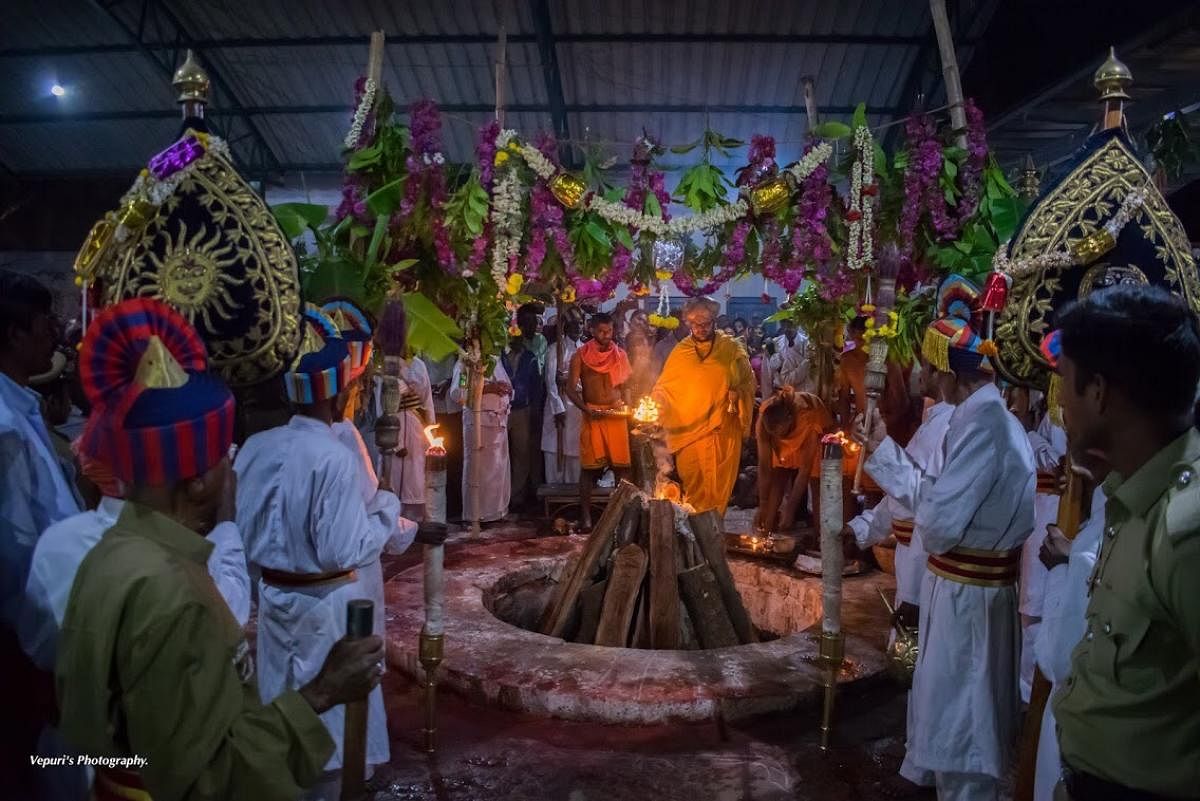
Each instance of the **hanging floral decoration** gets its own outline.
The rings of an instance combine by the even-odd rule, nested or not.
[[[472,164],[449,170],[442,149],[441,118],[432,100],[413,102],[403,123],[396,118],[386,88],[361,78],[355,86],[355,106],[345,139],[347,167],[340,201],[329,224],[311,225],[318,251],[306,257],[306,292],[339,288],[347,263],[362,276],[372,298],[392,289],[423,294],[490,358],[503,347],[514,309],[533,292],[551,291],[565,302],[606,300],[624,283],[637,298],[657,291],[660,300],[650,324],[671,330],[680,324],[670,311],[670,285],[687,296],[712,295],[740,275],[761,274],[768,303],[770,281],[788,293],[784,312],[813,320],[851,315],[875,268],[876,242],[896,240],[910,263],[917,261],[917,242],[942,242],[1009,202],[1006,185],[991,172],[980,112],[969,103],[966,151],[943,148],[934,122],[922,116],[909,121],[907,159],[892,181],[860,107],[851,124],[821,125],[797,162],[781,167],[773,137],[758,134],[749,140],[745,165],[732,180],[709,159],[712,152],[728,158],[745,143],[708,131],[694,144],[670,148],[678,155],[703,145],[703,160],[680,175],[674,199],[656,159],[667,150],[647,135],[635,141],[626,182],[614,188],[591,160],[579,174],[560,164],[558,142],[546,134],[528,140],[490,120],[479,131]],[[841,169],[831,164],[832,144],[821,137],[849,140],[852,158]],[[870,336],[894,337],[898,322],[890,317],[873,325]],[[952,204],[946,202],[948,176],[953,179]],[[849,189],[843,198],[835,189],[844,179]],[[1023,269],[997,261],[999,270]],[[1006,227],[988,224],[989,236]],[[876,230],[882,214],[887,231]]]

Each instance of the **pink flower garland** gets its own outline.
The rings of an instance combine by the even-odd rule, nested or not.
[[[500,131],[499,121],[492,120],[479,131],[475,149],[481,185],[490,198],[494,176],[494,164],[496,152],[496,139]],[[464,274],[471,275],[477,273],[486,260],[490,244],[492,228],[490,218],[485,221],[483,231],[473,239]]]

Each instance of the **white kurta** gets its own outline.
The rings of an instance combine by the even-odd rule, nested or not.
[[[770,358],[770,366],[774,388],[777,390],[785,386],[792,386],[797,391],[813,391],[813,385],[809,380],[808,339],[802,332],[797,331],[793,344],[789,345],[786,336],[782,335],[775,338],[776,353]]]
[[[1059,503],[1059,495],[1038,493],[1035,497],[1035,518],[1034,529],[1023,547],[1020,583],[1020,598],[1019,611],[1023,618],[1021,673],[1021,687],[1022,699],[1028,702],[1031,693],[1034,670],[1033,652],[1043,614],[1043,601],[1046,590],[1047,572],[1038,555],[1046,534],[1046,526],[1056,522]],[[1035,459],[1036,469],[1040,471],[1056,471],[1067,449],[1066,433],[1062,428],[1053,424],[1048,413],[1035,430],[1027,434]]]
[[[391,477],[392,489],[404,504],[425,504],[425,481],[424,456],[428,443],[424,435],[424,427],[436,423],[431,381],[425,363],[419,359],[400,360],[399,376],[420,399],[420,408],[405,411],[401,416],[401,423],[399,447],[407,450],[404,458],[394,454],[392,458]],[[375,382],[375,399],[377,412],[382,413],[380,405],[381,382],[377,375]]]
[[[905,762],[917,768],[942,774],[971,774],[998,779],[1004,775],[1019,719],[1019,629],[1016,586],[983,587],[957,582],[927,571],[922,586],[919,655],[912,691],[913,728]],[[1032,530],[1035,481],[1033,457],[1025,432],[1008,411],[997,388],[989,383],[976,391],[952,412],[946,437],[946,460],[940,477],[927,477],[895,442],[887,438],[867,462],[866,469],[886,492],[915,510],[915,523],[927,552],[938,555],[958,547],[1001,552],[1019,548]]]
[[[300,688],[316,677],[332,645],[346,633],[346,602],[364,597],[376,600],[377,625],[381,605],[366,575],[378,567],[380,554],[386,545],[402,549],[412,541],[414,526],[400,519],[400,502],[393,493],[378,490],[366,501],[365,456],[356,457],[329,425],[297,414],[285,425],[251,436],[239,453],[234,466],[238,474],[238,522],[251,565],[297,574],[317,574],[348,570],[360,571],[355,578],[306,587],[280,587],[260,580],[257,651],[260,695],[266,703],[286,689]],[[367,763],[380,764],[389,760],[388,736],[381,689],[377,687],[368,698]],[[342,766],[344,707],[338,705],[321,716],[337,747],[325,769],[334,770]]]
[[[1102,539],[1106,498],[1101,488],[1097,487],[1092,498],[1090,515],[1072,542],[1067,565],[1056,566],[1048,575],[1040,630],[1035,645],[1036,664],[1055,688],[1068,679],[1071,669],[1071,653],[1085,634],[1088,599],[1088,582],[1096,562]],[[1054,788],[1061,773],[1061,762],[1052,703],[1047,703],[1043,715],[1035,776],[1034,801],[1052,801]]]
[[[915,432],[905,450],[914,463],[927,475],[934,477],[941,474],[944,458],[944,441],[954,407],[947,403],[937,403],[929,408],[921,425]],[[851,520],[849,525],[854,532],[858,546],[864,549],[883,541],[890,535],[892,519],[913,520],[913,511],[888,494],[876,507]],[[911,546],[897,543],[895,558],[896,580],[896,603],[908,603],[919,605],[920,588],[925,571],[926,556],[915,528]]]
[[[116,522],[124,506],[124,500],[104,496],[96,509],[75,515],[52,525],[40,537],[34,551],[18,633],[24,650],[41,669],[54,672],[57,642],[75,576],[84,557]],[[208,560],[208,572],[239,625],[245,625],[249,617],[250,583],[242,541],[235,522],[222,522],[207,535],[214,548]]]
[[[463,512],[465,518],[472,519],[477,509],[480,521],[489,522],[502,519],[507,513],[511,495],[511,486],[507,426],[511,396],[502,394],[482,394],[481,443],[477,449],[475,438],[475,412],[468,406],[469,398],[464,379],[468,368],[461,360],[456,364],[451,383],[451,398],[463,407],[463,427],[464,449],[463,472]],[[512,386],[503,365],[497,360],[490,380]],[[476,460],[480,462],[478,488],[473,474],[473,467]]]
[[[582,414],[578,407],[559,391],[557,378],[558,364],[557,345],[550,347],[546,357],[544,379],[547,396],[541,436],[541,446],[545,462],[545,479],[548,484],[577,483],[580,475],[580,433]],[[558,468],[558,432],[554,416],[564,412],[566,416],[562,432],[563,461],[564,469],[560,472]],[[564,376],[572,358],[579,346],[578,342],[564,337],[563,352]]]

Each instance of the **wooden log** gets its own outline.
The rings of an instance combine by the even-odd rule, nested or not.
[[[651,647],[658,650],[673,650],[679,648],[679,594],[677,576],[679,571],[676,555],[676,536],[674,528],[674,508],[669,500],[651,500],[650,505],[650,566],[649,618]]]
[[[574,639],[575,642],[589,644],[594,643],[603,604],[604,597],[607,585],[607,578],[589,586],[581,594],[581,621],[577,635]]]
[[[637,542],[642,512],[641,503],[627,505],[618,524],[613,547],[618,549],[628,544]]]
[[[681,596],[680,607],[680,646],[681,650],[695,650],[700,648],[698,637],[693,623]]]
[[[739,645],[739,639],[726,608],[717,579],[708,565],[700,565],[678,574],[679,589],[700,646],[706,649]]]
[[[598,567],[607,556],[611,548],[611,539],[627,504],[636,502],[639,496],[636,489],[632,484],[623,481],[613,494],[584,548],[572,574],[567,580],[559,604],[550,613],[541,629],[541,633],[556,637],[562,637],[580,595],[584,588],[589,585]]]
[[[634,621],[627,646],[633,648],[650,649],[649,606],[648,590],[644,581],[639,593],[634,615]]]
[[[740,643],[745,644],[757,642],[758,638],[734,581],[726,559],[725,542],[719,515],[711,510],[703,513],[692,515],[689,522],[701,551],[716,579],[720,588],[721,596]]]
[[[613,571],[606,590],[595,641],[596,645],[616,647],[625,647],[639,592],[647,570],[647,555],[638,545],[623,546],[616,554]]]
[[[537,628],[539,632],[544,630],[554,612],[560,605],[570,578],[578,566],[579,554],[570,556],[558,577],[550,599],[539,620]]]

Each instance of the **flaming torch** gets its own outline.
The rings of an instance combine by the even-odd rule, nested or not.
[[[844,563],[841,541],[841,532],[844,526],[843,509],[843,436],[839,433],[822,438],[823,451],[820,472],[820,522],[823,600],[822,629],[819,650],[820,663],[824,669],[824,700],[820,731],[820,748],[827,751],[830,741],[837,676],[843,660],[844,642],[840,628],[841,612],[842,578]]]
[[[632,415],[636,424],[631,434],[634,481],[644,493],[654,493],[658,474],[657,459],[654,451],[656,435],[660,432],[658,427],[659,411],[657,404],[650,396],[644,396],[639,401]]]
[[[444,629],[443,620],[444,598],[444,545],[425,545],[423,552],[425,620],[419,639],[419,660],[425,673],[425,746],[428,754],[436,750],[436,704],[437,672],[444,654]],[[425,451],[426,497],[426,517],[429,522],[446,523],[446,499],[447,463],[443,437],[434,437],[437,424],[424,427],[424,434],[429,444]]]

